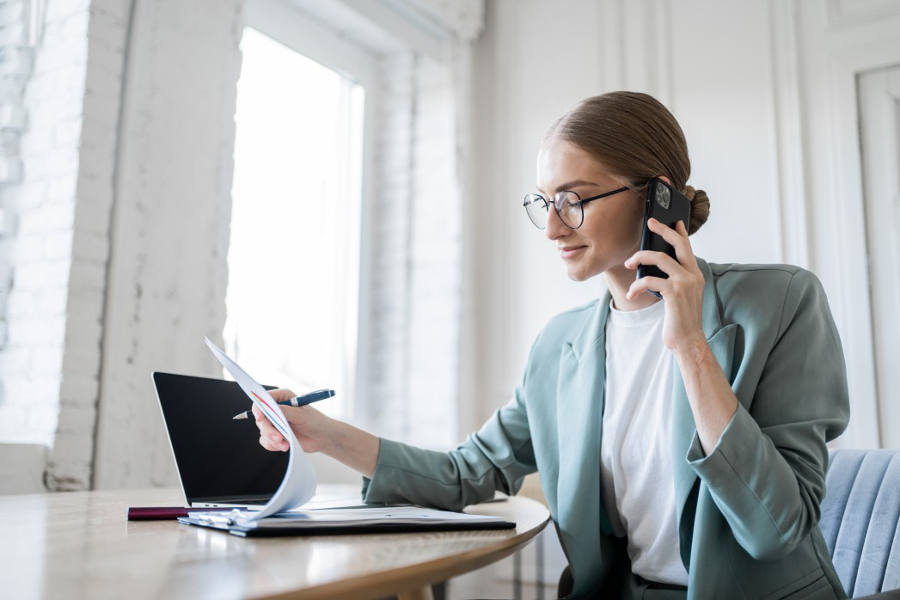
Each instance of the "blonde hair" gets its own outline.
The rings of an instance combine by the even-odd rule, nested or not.
[[[638,191],[642,191],[650,179],[662,175],[668,176],[674,188],[679,190],[692,202],[688,233],[693,234],[705,223],[709,215],[709,199],[706,193],[686,184],[690,174],[690,161],[685,137],[679,124],[669,110],[652,96],[638,92],[616,91],[585,99],[557,120],[548,132],[546,138],[557,137],[576,145],[594,156],[613,173],[625,178]]]

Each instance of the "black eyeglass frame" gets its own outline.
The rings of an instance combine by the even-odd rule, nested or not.
[[[560,190],[554,196],[552,203],[562,223],[567,227],[574,230],[580,228],[584,221],[584,211],[583,207],[586,203],[620,193],[631,189],[628,185],[623,187],[584,199],[582,199],[577,192],[570,190]],[[573,227],[566,222],[560,214],[560,203],[559,199],[560,195],[565,193],[574,195],[579,200],[571,205],[581,207],[580,218],[578,225]],[[545,210],[549,213],[549,207],[551,203],[541,194],[526,194],[523,204],[530,221],[540,230],[546,230],[546,224],[542,227],[538,226],[531,217],[528,211],[528,205],[533,204],[535,200],[529,201],[529,197],[538,198],[543,201]]]

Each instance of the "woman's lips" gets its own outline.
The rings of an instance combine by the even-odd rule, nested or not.
[[[584,250],[588,246],[574,246],[561,248],[559,250],[562,259],[567,259],[572,257]]]

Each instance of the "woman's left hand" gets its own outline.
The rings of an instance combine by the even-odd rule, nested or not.
[[[675,230],[652,218],[648,220],[648,228],[674,247],[677,261],[663,252],[649,251],[638,251],[624,263],[627,268],[635,269],[640,265],[654,265],[670,276],[666,279],[650,276],[634,281],[626,295],[629,300],[648,290],[659,291],[665,302],[665,321],[663,329],[663,342],[673,353],[690,352],[700,344],[706,344],[706,337],[702,328],[702,311],[704,279],[692,250],[687,231],[682,221],[678,221]]]

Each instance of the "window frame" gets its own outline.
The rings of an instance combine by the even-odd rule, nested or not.
[[[372,218],[370,214],[371,200],[374,196],[373,165],[376,149],[375,145],[379,96],[377,70],[379,53],[351,42],[336,29],[327,26],[299,8],[289,0],[250,0],[245,6],[245,27],[250,27],[291,49],[355,82],[364,88],[365,100],[363,116],[362,167],[358,223],[354,224],[359,232],[358,252],[356,258],[358,267],[357,298],[350,301],[356,312],[356,349],[347,384],[346,397],[350,399],[348,407],[350,416],[355,420],[366,414],[362,399],[356,394],[357,382],[368,380],[369,361],[364,350],[368,345],[373,320],[365,308],[370,305],[371,275]]]

